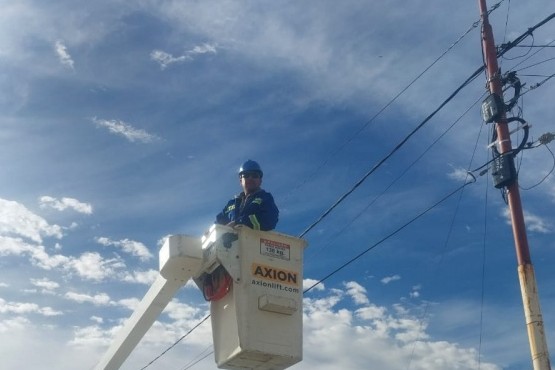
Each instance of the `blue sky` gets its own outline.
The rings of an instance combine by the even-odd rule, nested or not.
[[[263,187],[273,194],[280,209],[279,232],[298,236],[347,191],[482,64],[479,28],[475,28],[375,119],[375,115],[479,19],[478,2],[412,1],[281,2],[197,1],[8,1],[0,0],[0,333],[2,368],[92,369],[157,274],[159,243],[169,234],[203,235],[227,200],[240,190],[235,172],[245,159],[257,159],[265,171]],[[304,360],[292,369],[458,369],[511,370],[531,367],[518,281],[513,240],[504,202],[485,175],[305,295]],[[478,77],[306,236],[305,275],[307,287],[406,223],[462,184],[461,170],[486,163],[489,127],[482,124],[478,102],[485,91],[485,76]],[[531,190],[522,190],[529,240],[538,282],[548,341],[555,341],[555,278],[550,267],[555,256],[554,178],[550,176]],[[192,284],[182,289],[122,368],[141,369],[205,316],[209,308]],[[517,2],[506,0],[490,15],[497,44],[512,40],[555,11],[552,1]],[[528,89],[554,73],[553,48],[516,47],[500,61],[503,71],[515,69]],[[523,117],[532,124],[531,140],[554,130],[553,79],[525,94],[519,102]],[[180,369],[211,350],[210,326],[206,323],[148,368]],[[525,189],[539,183],[551,170],[554,158],[544,146],[523,152],[518,158],[520,183]],[[555,21],[540,28],[521,45],[543,46],[553,41]],[[211,355],[191,368],[216,369]],[[456,121],[454,126],[415,163],[411,164]],[[517,144],[520,132],[511,136]]]

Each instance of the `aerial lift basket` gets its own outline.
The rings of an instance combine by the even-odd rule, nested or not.
[[[304,240],[275,232],[256,231],[246,227],[231,228],[214,224],[202,240],[203,265],[202,269],[205,273],[209,273],[222,266],[231,277],[231,282],[228,293],[211,302],[211,315],[215,357],[218,367],[226,369],[260,369],[273,370],[284,369],[302,360],[302,311],[303,251],[306,245]],[[196,278],[197,283],[202,290],[202,278]]]

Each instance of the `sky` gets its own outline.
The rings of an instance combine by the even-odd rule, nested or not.
[[[246,159],[258,160],[264,171],[263,188],[272,193],[280,210],[279,232],[298,237],[398,145],[482,64],[477,1],[230,1],[124,0],[72,1],[0,0],[0,344],[1,369],[93,369],[158,274],[158,251],[168,234],[203,235],[227,201],[240,191],[236,170]],[[438,204],[465,183],[466,171],[484,165],[490,158],[491,125],[483,124],[479,109],[486,92],[486,76],[479,75],[305,235],[304,285],[306,289],[364,251],[369,250],[304,295],[304,359],[290,369],[514,370],[532,368],[517,273],[517,263],[507,206],[488,172]],[[555,354],[555,277],[550,266],[555,257],[555,206],[554,143],[519,152],[517,161],[526,225],[550,352]],[[553,109],[555,56],[552,46],[555,21],[550,21],[499,60],[502,72],[517,71],[524,93],[509,115],[519,115],[531,124],[529,142],[555,130]],[[184,285],[121,368],[141,369],[180,339],[209,313],[209,306],[193,283]],[[489,15],[497,46],[513,40],[555,11],[552,0],[504,1]],[[209,320],[146,368],[215,370]],[[521,129],[510,136],[515,148],[523,138]],[[506,101],[515,89],[506,89]]]

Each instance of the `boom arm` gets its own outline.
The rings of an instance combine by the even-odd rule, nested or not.
[[[116,370],[120,367],[177,292],[186,282],[200,271],[202,259],[201,243],[200,239],[184,235],[175,235],[169,237],[160,251],[160,274],[150,288],[132,315],[125,323],[123,327],[100,362],[96,366],[95,370]]]

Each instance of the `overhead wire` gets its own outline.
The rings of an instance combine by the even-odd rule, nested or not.
[[[553,159],[553,163],[552,167],[544,177],[537,183],[531,186],[527,187],[523,187],[519,185],[520,189],[527,191],[532,189],[542,184],[555,170],[555,155],[551,149],[546,145],[545,146],[545,147],[550,153]]]
[[[473,103],[442,133],[417,157],[392,181],[389,184],[386,188],[369,203],[336,233],[332,236],[324,246],[320,248],[320,252],[328,247],[340,235],[368,210],[368,208],[389,191],[390,188],[398,181],[418,162],[458,123],[481,101],[486,94],[485,92]]]
[[[511,71],[515,70],[516,68],[539,53],[541,52],[548,47],[555,47],[553,44],[555,41],[555,39],[554,39],[545,45],[540,47],[538,45],[538,50],[534,51],[535,52],[530,55],[529,55],[521,61],[514,66],[512,67]],[[519,45],[515,45],[515,47],[517,46]]]
[[[182,368],[179,370],[187,370],[191,368],[209,356],[214,353],[214,350],[208,351],[214,346],[210,345],[205,348],[205,349]]]
[[[436,207],[467,186],[477,181],[473,174],[468,173],[473,180],[465,182],[465,183],[441,198],[441,199],[421,212],[417,215],[372,245],[356,255],[320,279],[308,288],[303,291],[304,294],[308,292],[340,271],[357,260],[370,251],[397,234]]]
[[[436,281],[443,262],[452,233],[454,228],[455,222],[457,216],[464,192],[464,188],[460,191],[459,195],[448,230],[445,241],[443,244],[442,250],[440,254],[440,258],[435,269],[435,278],[432,280]],[[470,170],[472,167],[484,125],[482,124],[480,127],[471,157],[467,167],[465,181],[466,182],[469,176],[474,177]],[[421,328],[425,318],[427,316],[430,303],[426,302],[424,307],[424,311],[420,319],[419,318]],[[409,360],[408,370],[410,369],[418,338],[413,342],[413,346]],[[463,116],[482,99],[485,93],[463,114]]]
[[[550,57],[552,58],[549,58],[539,62],[533,64],[516,70],[514,68],[513,70],[517,72],[530,68],[534,67],[547,62],[555,59],[555,57]]]
[[[203,323],[210,317],[210,314],[206,316],[192,328],[185,334],[182,336],[159,355],[152,360],[146,365],[139,370],[143,370],[147,368],[164,355],[170,350],[174,347],[185,338],[189,335]]]
[[[484,230],[482,244],[482,275],[481,284],[482,282],[481,291],[480,316],[479,326],[480,328],[478,351],[478,370],[480,370],[481,366],[481,358],[483,339],[483,327],[485,295],[485,287],[486,265],[486,249],[487,233],[488,207],[489,181],[489,177],[486,177],[485,191],[484,218]]]
[[[372,174],[380,167],[391,157],[418,131],[432,118],[448,103],[465,87],[477,77],[481,73],[486,70],[483,64],[469,77],[445,100],[429,115],[400,142],[384,157],[376,164],[370,170],[345,193],[315,221],[306,228],[299,236],[301,238],[305,235],[324,219],[341,203],[351,194]],[[538,28],[542,26],[555,17],[555,12],[537,24],[529,29],[518,37],[513,41],[505,44],[497,51],[497,57],[502,56],[516,45],[521,42],[534,32]]]
[[[466,31],[441,54],[421,72],[414,78],[377,112],[360,128],[353,133],[348,139],[328,156],[310,175],[305,177],[303,181],[290,190],[286,197],[305,185],[308,180],[314,177],[314,175],[320,171],[332,158],[349,144],[363,131],[373,122],[389,107],[417,81],[458,44],[474,29],[480,25],[480,19],[472,24]],[[489,9],[488,14],[490,14],[500,6],[505,0],[501,0]]]
[[[414,129],[385,157],[380,161],[360,180],[346,193],[342,196],[321,216],[317,220],[301,233],[300,237],[305,235],[320,222],[363,182],[369,176],[397,151],[420,129],[451,100],[465,87],[477,77],[484,70],[484,66],[481,66],[462,84],[433,112],[427,117]],[[437,202],[371,246],[337,268],[319,281],[302,292],[306,293],[341,270],[349,265],[368,252],[384,242],[404,229],[434,208],[467,186],[475,182],[477,178],[470,172],[473,181],[465,183],[442,198]],[[497,57],[501,56],[524,40],[529,35],[555,17],[555,12],[534,26],[530,28],[516,39],[502,46],[497,53]],[[192,333],[199,326],[211,316],[208,315],[195,326],[159,355],[139,370],[144,370],[178,344],[182,340]],[[499,3],[493,6],[490,12],[497,8],[504,0],[501,0]]]
[[[305,235],[324,219],[327,216],[341,203],[351,194],[371,175],[379,168],[390,158],[415,134],[449,102],[465,87],[477,77],[483,71],[483,65],[468,78],[446,99],[430,114],[403,139],[384,157],[379,161],[360,179],[329,208],[314,222],[305,229],[299,236],[301,238]]]

